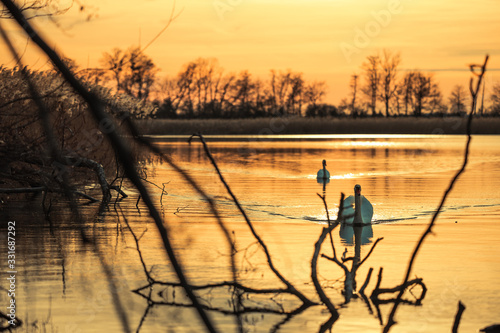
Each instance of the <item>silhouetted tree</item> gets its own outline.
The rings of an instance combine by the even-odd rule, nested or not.
[[[398,69],[397,69],[401,61],[400,54],[398,53],[394,54],[387,50],[384,50],[382,58],[380,60],[380,88],[379,99],[384,103],[385,107],[385,116],[388,117],[389,115],[389,110],[392,100],[396,93],[397,88],[396,79]]]
[[[456,85],[451,92],[449,99],[450,108],[450,112],[454,114],[461,115],[462,115],[467,112],[466,111],[466,103],[468,99],[468,95],[465,89],[462,85]]]
[[[310,84],[307,84],[305,88],[304,95],[304,102],[310,104],[314,106],[320,102],[321,102],[326,93],[326,86],[325,82],[321,81],[315,81]]]
[[[274,107],[273,113],[285,114],[287,90],[289,89],[291,72],[289,69],[287,72],[276,72],[275,70],[271,70],[270,89],[270,99]]]
[[[399,86],[398,93],[401,97],[404,105],[405,111],[405,115],[408,116],[408,111],[411,105],[413,105],[413,93],[414,79],[416,74],[414,71],[410,71],[405,74],[405,75],[400,85]]]
[[[366,60],[362,65],[362,69],[364,73],[365,82],[361,90],[367,98],[369,102],[367,104],[372,113],[372,115],[376,115],[376,104],[378,95],[380,80],[380,58],[377,54],[373,56],[368,56]]]
[[[292,114],[301,115],[304,94],[305,90],[303,77],[303,73],[292,73],[290,76],[290,85],[289,92],[287,96],[287,108],[289,113]]]
[[[28,20],[36,17],[60,15],[65,13],[72,7],[73,1],[67,6],[60,6],[60,3],[58,1],[48,0],[34,0],[28,1],[24,0],[18,2],[18,7]],[[0,19],[12,19],[11,13],[3,6],[0,9]],[[86,6],[80,6],[80,13],[86,10]]]
[[[443,96],[440,90],[439,91],[439,86],[435,83],[432,87],[431,96],[429,101],[429,105],[428,107],[431,115],[435,114],[444,115],[447,113],[448,109],[447,105],[443,102]]]
[[[490,107],[490,113],[494,115],[500,115],[500,83],[498,82],[494,84],[492,88],[492,92],[490,96],[490,102],[492,103]]]
[[[124,93],[128,95],[144,101],[148,99],[153,85],[155,81],[158,70],[151,58],[147,56],[137,47],[130,47],[126,52],[118,48],[113,49],[110,53],[104,53],[100,61],[103,66],[110,74],[109,80],[114,80],[117,93]]]
[[[305,106],[316,105],[321,101],[326,92],[326,86],[324,82],[307,83],[302,74],[290,70],[284,71],[271,70],[269,81],[263,81],[256,79],[247,71],[243,71],[238,74],[225,74],[216,59],[209,59],[199,58],[194,61],[187,63],[176,77],[163,79],[158,85],[157,98],[163,102],[155,101],[159,109],[156,115],[158,117],[182,116],[189,117],[199,116],[206,117],[248,117],[276,115],[302,115]],[[116,64],[115,71],[111,71],[118,80],[122,80],[120,61],[115,61],[122,57],[118,51],[114,54],[108,54],[109,63]]]
[[[416,70],[412,81],[413,83],[412,87],[413,95],[413,109],[414,115],[418,117],[422,115],[423,110],[427,108],[430,110],[429,106],[429,102],[439,94],[440,94],[438,85],[434,82],[432,74],[426,74]]]
[[[255,93],[255,85],[251,77],[251,74],[247,71],[242,71],[236,79],[231,87],[232,93],[232,98],[233,104],[237,111],[237,115],[251,116],[252,112],[252,108],[253,96]]]
[[[351,98],[352,96],[351,103],[351,114],[354,118],[355,117],[357,116],[356,105],[356,100],[358,84],[358,75],[352,75],[351,80],[350,89],[351,87]]]
[[[306,110],[305,115],[309,117],[332,115],[337,115],[337,110],[328,110],[323,106],[326,104],[319,104],[322,100],[326,92],[326,86],[325,82],[314,81],[314,82],[305,86],[304,94],[304,103],[308,104]]]

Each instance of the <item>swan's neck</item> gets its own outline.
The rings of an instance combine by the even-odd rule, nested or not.
[[[356,194],[355,197],[355,210],[354,223],[363,223],[363,220],[361,214],[361,195]]]
[[[327,176],[326,171],[327,173],[326,167],[327,166],[323,165],[323,178],[327,178]]]

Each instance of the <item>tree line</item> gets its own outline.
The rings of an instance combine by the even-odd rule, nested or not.
[[[100,68],[85,70],[87,81],[111,88],[118,96],[124,95],[150,105],[155,111],[141,116],[161,118],[223,118],[258,117],[291,115],[308,117],[339,116],[365,117],[370,116],[462,116],[466,114],[470,96],[463,85],[456,85],[446,99],[433,74],[417,70],[400,70],[401,58],[400,54],[386,50],[367,57],[360,67],[360,73],[351,75],[349,95],[337,105],[322,102],[328,90],[325,81],[307,81],[302,73],[293,71],[289,69],[284,71],[270,70],[268,77],[264,79],[255,77],[247,70],[237,73],[226,73],[215,58],[199,58],[185,64],[177,75],[164,78],[158,76],[159,70],[152,60],[137,47],[131,47],[126,50],[116,48],[109,52],[105,52],[100,60]],[[480,101],[477,112],[482,115],[500,115],[500,83],[496,83],[486,101],[490,104],[486,108],[484,96]]]
[[[411,115],[419,117],[425,115],[453,115],[462,116],[466,114],[466,107],[469,97],[462,85],[456,85],[453,89],[446,104],[439,86],[432,73],[426,73],[419,70],[400,71],[399,67],[401,63],[400,54],[384,50],[381,54],[369,55],[361,66],[361,75],[354,74],[351,78],[350,91],[350,97],[341,101],[340,108],[349,110],[353,116],[378,115],[387,117],[392,116]],[[481,104],[480,113],[484,114],[484,104]],[[498,111],[498,103],[493,105],[493,110]]]
[[[237,73],[226,73],[215,58],[199,58],[184,65],[176,76],[159,79],[157,76],[158,70],[153,61],[136,47],[132,47],[127,50],[116,49],[103,55],[100,60],[101,68],[87,71],[88,79],[96,84],[102,84],[112,87],[117,94],[125,94],[143,101],[151,101],[157,108],[154,116],[161,118],[184,117],[188,118],[199,117],[258,117],[274,115],[302,115],[305,109],[308,113],[320,113],[324,105],[320,104],[326,93],[326,83],[317,81],[307,82],[302,74],[291,70],[281,71],[271,70],[268,80],[256,78],[246,70]]]

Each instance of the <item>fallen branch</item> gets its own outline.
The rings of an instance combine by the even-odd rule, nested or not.
[[[88,168],[94,171],[98,179],[103,195],[103,201],[108,203],[111,198],[111,189],[117,191],[122,197],[126,198],[129,196],[121,190],[121,188],[115,185],[110,185],[107,180],[105,171],[103,166],[99,163],[91,159],[86,158],[82,157],[65,156],[65,159],[69,165],[82,168]]]
[[[407,281],[403,284],[392,288],[380,288],[382,277],[383,267],[380,267],[379,273],[376,287],[375,288],[370,296],[370,298],[374,304],[382,304],[400,302],[413,305],[420,305],[422,301],[425,297],[427,289],[421,278],[417,278],[412,280]],[[414,301],[405,300],[397,297],[396,298],[384,299],[382,300],[378,297],[383,294],[392,294],[397,292],[402,293],[409,288],[417,285],[419,285],[422,289],[420,296]]]
[[[57,193],[64,193],[64,190],[52,189],[46,186],[40,186],[42,187],[20,188],[0,188],[0,193],[9,194],[32,193],[48,192]],[[80,196],[93,202],[97,202],[98,200],[91,196],[79,191],[73,191],[72,193],[76,195]]]
[[[19,188],[0,188],[0,193],[10,194],[27,193],[32,193],[43,192],[48,190],[47,187],[43,186],[41,187]]]

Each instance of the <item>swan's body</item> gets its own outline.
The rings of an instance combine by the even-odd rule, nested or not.
[[[353,197],[352,195],[344,199],[342,217],[344,217],[344,222],[348,224],[370,224],[372,220],[373,214],[373,207],[369,201],[361,194],[361,186],[356,184],[355,189],[355,194]]]
[[[325,180],[330,179],[330,174],[328,170],[326,168],[326,160],[323,160],[323,168],[318,171],[317,174],[317,179],[320,180]]]

